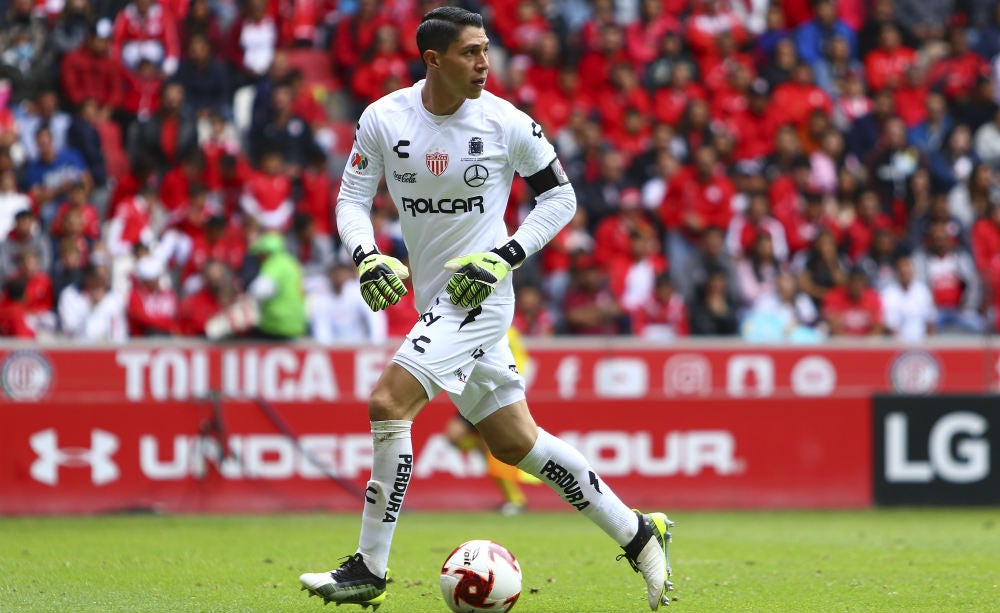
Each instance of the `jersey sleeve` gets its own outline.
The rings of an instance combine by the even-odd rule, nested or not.
[[[532,183],[531,177],[551,166],[554,178],[550,187],[538,187],[537,183],[531,187],[538,192],[535,206],[517,229],[511,239],[518,244],[525,255],[530,255],[542,249],[572,218],[576,209],[576,196],[558,161],[554,148],[544,135],[541,125],[519,110],[514,110],[510,118],[508,134],[508,143],[511,163],[515,171]]]
[[[349,253],[353,253],[360,245],[366,253],[374,248],[374,233],[370,218],[370,211],[377,188],[384,171],[383,155],[378,136],[378,116],[372,107],[368,107],[359,120],[353,145],[342,175],[342,181],[337,200],[336,214],[339,231]]]
[[[528,177],[533,175],[551,164],[556,157],[554,148],[545,136],[541,125],[520,110],[513,110],[508,118],[510,127],[507,134],[511,163],[515,171],[523,177]]]

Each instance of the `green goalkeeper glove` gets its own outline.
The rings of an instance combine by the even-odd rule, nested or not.
[[[364,300],[373,311],[385,310],[390,305],[396,305],[402,296],[407,294],[407,290],[401,280],[409,277],[409,272],[406,266],[398,259],[374,251],[363,255],[358,265],[361,287],[361,293]]]
[[[524,251],[516,242],[512,241],[491,251],[472,254],[452,259],[445,263],[444,268],[448,271],[454,273],[449,281],[446,290],[453,304],[460,305],[467,308],[476,308],[484,302],[511,270],[517,267],[524,260]]]

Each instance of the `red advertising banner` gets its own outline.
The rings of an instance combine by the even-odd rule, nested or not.
[[[532,367],[528,374],[530,398],[555,402],[602,399],[685,400],[701,398],[826,397],[891,392],[917,393],[997,391],[1000,378],[1000,355],[987,345],[939,345],[913,347],[878,344],[792,347],[680,344],[667,347],[626,343],[582,343],[530,345]],[[335,349],[313,346],[170,344],[165,345],[132,344],[95,350],[65,347],[0,348],[0,402],[56,401],[78,403],[189,401],[217,393],[228,399],[263,398],[269,402],[314,404],[365,400],[394,348],[367,347]]]
[[[365,401],[394,348],[328,348],[311,345],[217,345],[172,342],[99,348],[0,345],[0,513],[81,513],[142,509],[170,512],[226,512],[322,509],[357,510],[372,459]],[[933,344],[919,348],[878,344],[797,347],[685,344],[665,346],[572,341],[532,344],[528,399],[539,424],[575,444],[627,504],[649,508],[752,508],[866,506],[872,503],[872,429],[870,395],[876,392],[996,392],[999,360],[990,346]],[[478,455],[453,449],[441,433],[454,410],[443,396],[427,407],[414,427],[415,481],[407,496],[407,506],[419,509],[491,508],[501,502]],[[561,501],[543,486],[528,486],[529,506],[540,509],[563,509]]]
[[[234,512],[324,509],[357,510],[371,463],[371,445],[364,405],[357,402],[308,406],[296,404],[274,405],[280,424],[273,422],[259,405],[246,401],[225,401],[215,406],[206,402],[71,404],[22,404],[9,407],[0,439],[3,461],[0,471],[0,514],[83,513],[135,510],[166,512]],[[871,429],[867,399],[818,400],[805,407],[795,400],[769,400],[619,403],[612,407],[600,402],[540,402],[533,405],[538,423],[574,444],[627,504],[645,508],[707,508],[854,507],[871,505]],[[407,495],[407,508],[428,510],[492,508],[501,502],[477,453],[460,453],[440,433],[454,410],[440,399],[427,408],[414,427],[414,482]],[[566,509],[547,486],[526,486],[530,509]]]

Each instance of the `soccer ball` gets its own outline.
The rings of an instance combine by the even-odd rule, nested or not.
[[[500,544],[487,540],[473,540],[464,543],[451,552],[443,564],[440,575],[440,584],[444,601],[454,613],[471,613],[481,611],[510,611],[519,597],[522,584],[522,575],[519,564],[511,552]]]

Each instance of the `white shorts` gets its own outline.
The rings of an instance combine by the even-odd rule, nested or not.
[[[442,296],[420,317],[392,359],[419,380],[427,392],[428,399],[432,399],[443,389],[464,417],[474,425],[498,409],[525,398],[525,384],[516,367],[506,334],[511,322],[514,305],[485,303],[479,308],[471,310],[452,304],[446,295]]]

